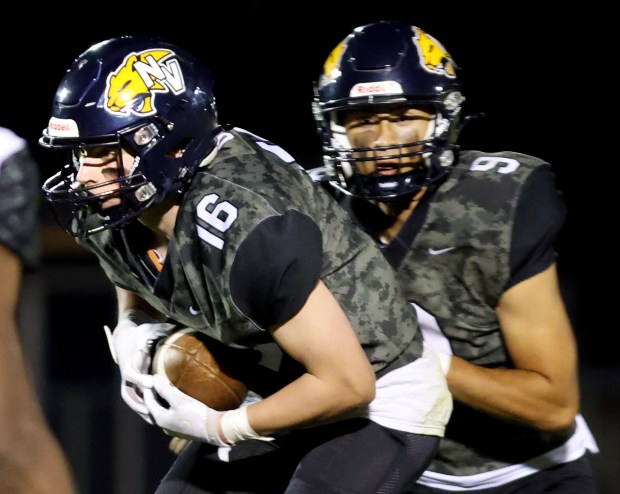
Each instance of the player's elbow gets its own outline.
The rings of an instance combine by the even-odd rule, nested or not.
[[[370,390],[363,392],[360,390],[349,390],[346,396],[341,395],[341,412],[347,413],[353,410],[358,410],[366,407],[373,401],[374,397],[374,390]]]
[[[357,391],[357,398],[358,406],[366,406],[370,404],[374,400],[375,396],[375,391],[376,391],[374,379],[371,384],[365,386]]]
[[[337,379],[331,379],[329,384],[330,390],[330,394],[333,398],[333,404],[340,412],[344,413],[367,406],[375,398],[375,378],[374,373],[370,373],[352,374],[342,375]]]
[[[576,417],[579,412],[580,402],[578,388],[572,385],[569,389],[561,388],[554,393],[545,401],[541,403],[542,406],[536,407],[538,420],[537,428],[546,432],[557,433],[561,433],[573,427]]]
[[[561,433],[567,431],[573,427],[578,410],[578,406],[564,406],[562,407],[556,407],[552,410],[542,414],[538,417],[533,425],[539,430],[552,433]]]
[[[358,379],[351,381],[345,386],[347,391],[346,390],[347,400],[351,408],[357,408],[367,406],[375,398],[375,384],[374,373],[371,377],[364,379]]]

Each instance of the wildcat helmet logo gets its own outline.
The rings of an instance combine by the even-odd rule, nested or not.
[[[456,74],[455,65],[451,56],[439,41],[418,27],[413,27],[413,41],[417,48],[420,59],[421,66],[427,71],[433,73],[446,76],[450,78],[455,78]]]
[[[166,93],[170,91],[176,94],[182,93],[185,89],[184,79],[175,53],[169,50],[153,49],[129,54],[118,68],[108,76],[106,89],[105,106],[107,111],[117,114],[133,114],[144,116],[156,113],[156,93]]]
[[[344,39],[332,50],[325,62],[323,66],[323,77],[330,80],[333,80],[341,76],[340,72],[339,67],[343,52],[347,44],[348,39]]]

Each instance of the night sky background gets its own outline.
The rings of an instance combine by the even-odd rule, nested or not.
[[[617,104],[609,82],[618,78],[610,75],[617,60],[603,26],[610,13],[589,2],[585,8],[554,10],[539,3],[496,3],[496,7],[483,7],[472,2],[455,9],[442,2],[401,2],[398,10],[348,2],[346,9],[334,2],[309,3],[290,2],[282,9],[260,1],[249,7],[234,1],[215,5],[178,2],[162,10],[149,5],[114,6],[106,11],[92,3],[93,14],[44,6],[26,13],[20,5],[16,16],[5,18],[5,29],[0,32],[2,51],[0,125],[7,126],[29,140],[45,178],[58,170],[52,154],[35,144],[47,122],[56,86],[74,59],[92,44],[109,37],[128,34],[155,34],[182,46],[201,58],[213,73],[220,120],[243,127],[284,147],[306,168],[321,164],[320,146],[311,111],[312,87],[330,50],[356,26],[378,20],[405,20],[426,30],[447,48],[463,72],[463,88],[469,112],[482,111],[487,117],[466,127],[461,140],[463,147],[491,151],[509,150],[535,155],[551,163],[569,208],[568,220],[557,246],[562,285],[580,346],[581,365],[585,368],[618,367],[616,347],[608,342],[616,328],[617,285],[616,229],[618,205],[611,202],[617,187],[617,146],[611,133],[610,117],[615,118]]]

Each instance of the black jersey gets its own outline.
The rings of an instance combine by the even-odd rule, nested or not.
[[[424,337],[440,338],[447,351],[476,364],[489,367],[512,366],[501,332],[495,308],[503,292],[512,286],[548,268],[555,260],[554,242],[565,220],[566,207],[556,188],[550,166],[537,158],[512,152],[490,153],[462,151],[448,178],[424,196],[395,239],[381,249],[395,268],[409,300],[416,305]],[[472,476],[522,463],[561,446],[567,439],[503,421],[456,402],[438,454],[428,471],[447,476]],[[359,225],[376,239],[391,221],[369,202],[342,195],[339,200]],[[326,179],[315,170],[312,175],[320,180]]]
[[[422,354],[422,344],[414,310],[403,296],[392,269],[370,237],[354,225],[349,216],[282,149],[247,132],[238,129],[219,134],[219,148],[215,159],[201,168],[184,194],[162,271],[154,277],[143,264],[140,239],[149,233],[136,224],[119,231],[104,230],[83,240],[83,244],[97,255],[109,279],[116,285],[137,293],[154,307],[182,325],[194,328],[227,345],[240,348],[254,348],[272,341],[268,327],[288,320],[300,310],[320,279],[326,284],[346,312],[369,359],[378,375],[414,361]]]
[[[382,249],[395,268],[408,298],[433,316],[444,334],[448,336],[453,354],[480,365],[499,366],[510,365],[502,339],[495,308],[503,292],[513,285],[546,269],[555,259],[553,243],[565,220],[565,206],[555,188],[550,167],[538,159],[514,153],[486,154],[471,151],[463,153],[448,178],[421,202],[394,240]],[[362,224],[363,212],[358,210],[360,203],[352,203],[352,210],[357,221]],[[368,222],[365,227],[372,235],[376,232]]]
[[[0,243],[20,257],[24,265],[28,269],[34,268],[38,263],[40,252],[38,224],[38,220],[40,197],[39,169],[30,152],[25,141],[8,129],[0,128],[0,210],[3,216],[0,226]]]

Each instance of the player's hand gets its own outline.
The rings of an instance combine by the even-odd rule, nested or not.
[[[172,436],[209,443],[218,446],[227,446],[228,444],[220,435],[218,430],[220,419],[226,412],[217,411],[207,406],[179,390],[167,379],[160,375],[152,375],[152,389],[144,388],[144,403],[154,422],[168,434]]]
[[[112,356],[119,367],[121,378],[121,396],[127,405],[149,423],[153,424],[142,398],[144,388],[150,385],[150,370],[152,350],[153,346],[158,339],[173,332],[176,327],[174,324],[155,322],[138,323],[141,319],[125,317],[121,319],[113,332],[104,326]]]

